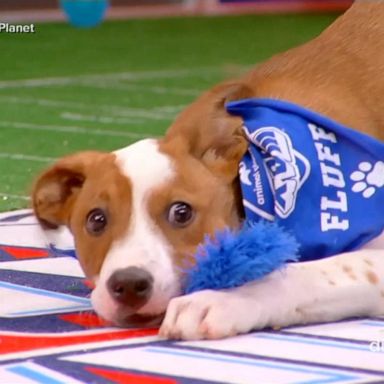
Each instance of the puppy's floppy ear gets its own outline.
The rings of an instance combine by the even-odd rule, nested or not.
[[[100,152],[88,151],[90,152],[82,152],[62,158],[38,177],[33,187],[32,196],[32,203],[35,214],[42,226],[49,229],[53,229],[59,226],[68,224],[69,218],[74,204],[91,168],[99,161],[103,159],[107,154]]]
[[[233,135],[230,140],[219,140],[206,150],[201,157],[201,160],[207,168],[211,170],[215,174],[230,183],[237,177],[239,164],[242,158],[247,150],[248,144],[243,135],[239,134],[240,135]]]
[[[179,116],[167,132],[168,137],[180,136],[187,139],[189,147],[189,152],[194,156],[199,159],[213,172],[220,177],[224,177],[229,182],[233,181],[238,173],[238,165],[248,146],[242,127],[243,123],[241,118],[229,114],[226,110],[225,106],[227,102],[251,97],[254,92],[244,84],[240,82],[226,82],[215,87],[211,90],[205,93],[185,110]]]
[[[218,85],[213,88],[209,93],[214,95],[213,99],[216,103],[216,107],[225,109],[225,104],[228,102],[252,97],[254,92],[250,87],[245,84],[241,82],[235,81],[228,81],[230,82],[225,82]]]

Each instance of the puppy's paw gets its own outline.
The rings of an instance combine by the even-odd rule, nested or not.
[[[255,308],[250,308],[248,300],[230,292],[216,291],[205,290],[188,295],[172,299],[168,306],[159,334],[162,337],[172,339],[192,340],[211,339],[217,339],[224,338],[247,332],[258,325],[250,315],[250,311],[255,312]]]

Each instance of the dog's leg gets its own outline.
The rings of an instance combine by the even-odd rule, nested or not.
[[[206,290],[173,299],[169,305],[160,332],[161,337],[192,340],[222,338],[266,327],[283,327],[296,324],[333,321],[354,316],[371,316],[384,314],[384,250],[362,250],[316,261],[289,264],[285,269],[274,272],[261,281],[250,283],[238,288],[222,291],[214,291]]]

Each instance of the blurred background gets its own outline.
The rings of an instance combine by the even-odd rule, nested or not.
[[[329,11],[344,10],[353,0],[112,0],[108,16],[111,19],[131,17],[149,17],[177,15],[238,14],[245,13],[276,12]],[[0,0],[0,11],[8,11],[3,16],[1,21],[22,20],[63,20],[63,14],[57,10],[58,2],[54,0],[7,0]]]
[[[59,157],[72,152],[88,149],[109,151],[125,146],[138,139],[162,135],[178,113],[202,92],[219,81],[240,75],[252,66],[276,53],[309,40],[326,28],[352,1],[342,0],[156,0],[112,0],[109,4],[108,0],[0,0],[0,211],[28,207],[30,186],[38,173]],[[9,33],[9,25],[28,24],[34,24],[34,33]],[[90,21],[91,16],[96,17],[94,25]]]

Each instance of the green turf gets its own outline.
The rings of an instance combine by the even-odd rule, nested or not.
[[[26,196],[33,177],[54,158],[82,149],[95,149],[110,150],[124,146],[141,137],[162,134],[178,112],[202,91],[222,79],[237,75],[250,66],[277,52],[305,41],[316,35],[334,19],[335,15],[272,15],[207,18],[185,18],[107,22],[100,27],[90,30],[77,30],[66,24],[36,24],[36,33],[32,35],[0,34],[1,57],[0,70],[0,210],[19,208],[27,206]]]

